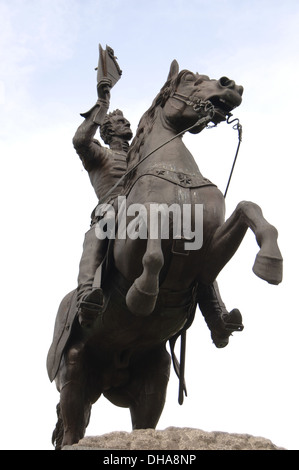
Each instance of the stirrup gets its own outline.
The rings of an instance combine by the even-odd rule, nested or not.
[[[80,325],[84,327],[90,328],[93,324],[101,312],[103,305],[103,294],[102,289],[98,288],[99,289],[94,289],[91,293],[84,297],[84,298],[80,303],[78,311]]]

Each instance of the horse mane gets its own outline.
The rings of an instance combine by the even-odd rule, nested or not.
[[[186,72],[186,70],[182,70],[175,78],[168,79],[161,89],[160,91],[153,101],[149,109],[144,113],[139,122],[137,129],[136,134],[130,146],[127,158],[128,168],[129,171],[135,164],[137,164],[141,156],[141,149],[144,144],[146,136],[148,136],[152,129],[156,118],[159,107],[163,108],[166,102],[170,96],[174,93],[181,78],[182,74]],[[130,180],[133,175],[134,171],[130,173]]]

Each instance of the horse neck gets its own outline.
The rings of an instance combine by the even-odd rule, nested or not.
[[[142,155],[140,155],[140,161],[147,155],[152,154],[144,162],[140,164],[139,172],[142,173],[142,170],[156,164],[160,164],[173,167],[179,171],[183,171],[193,173],[200,173],[194,158],[185,145],[181,136],[174,138],[179,132],[178,130],[172,128],[163,118],[162,111],[158,112],[152,128],[146,137],[142,149]]]

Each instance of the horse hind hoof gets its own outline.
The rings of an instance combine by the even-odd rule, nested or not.
[[[283,262],[282,258],[265,256],[266,255],[261,255],[257,254],[253,269],[253,271],[257,276],[266,281],[270,284],[277,285],[282,282]]]
[[[127,306],[131,313],[137,316],[145,317],[151,314],[155,308],[157,299],[158,293],[147,293],[141,290],[138,286],[137,282],[135,281],[128,291],[126,297],[126,302]]]

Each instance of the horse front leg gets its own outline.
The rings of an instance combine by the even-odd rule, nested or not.
[[[114,249],[114,254],[117,268],[127,280],[132,277],[132,273],[139,271],[127,293],[126,298],[126,303],[129,310],[137,316],[146,316],[151,314],[155,308],[156,303],[159,293],[159,278],[160,272],[164,264],[164,257],[161,245],[161,235],[165,222],[159,211],[157,204],[146,203],[144,206],[138,205],[139,217],[132,220],[139,231],[137,239],[133,229],[129,229],[130,223],[127,227],[127,235],[125,240],[121,239],[117,239]],[[142,264],[142,271],[139,275],[141,262]]]
[[[140,316],[146,316],[152,313],[155,307],[159,291],[159,275],[164,263],[164,258],[161,246],[161,240],[148,238],[146,250],[142,260],[143,270],[141,276],[136,279],[128,291],[126,297],[126,303],[129,310],[134,314]]]
[[[212,283],[219,273],[235,253],[244,237],[248,227],[254,232],[257,242],[260,248],[255,260],[253,271],[257,276],[271,284],[278,285],[282,280],[282,267],[283,259],[277,243],[278,233],[275,227],[268,222],[264,217],[261,208],[256,204],[251,202],[244,201],[240,202],[231,216],[224,224],[217,229],[212,239],[208,249],[208,264],[205,282]]]

